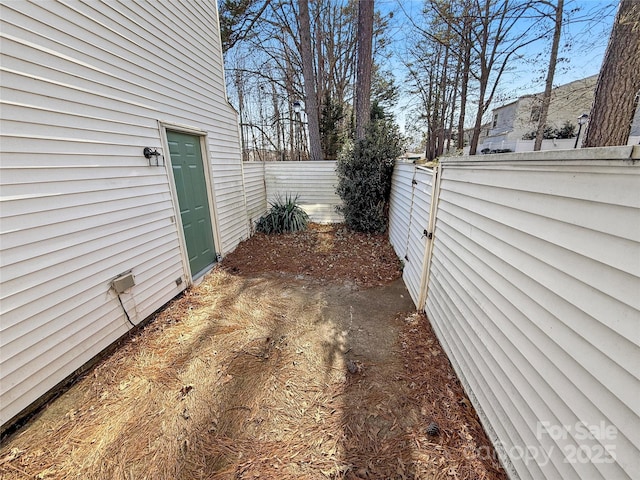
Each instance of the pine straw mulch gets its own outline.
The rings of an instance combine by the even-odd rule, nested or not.
[[[318,282],[283,276],[230,273],[244,268],[237,257],[227,260],[200,284],[169,304],[156,318],[139,331],[0,448],[0,478],[5,479],[316,479],[507,479],[500,466],[488,454],[490,444],[424,315],[413,313],[399,314],[378,325],[369,337],[375,346],[376,330],[396,332],[393,349],[376,348],[374,357],[357,357],[357,370],[351,373],[347,367],[351,348],[361,348],[356,342],[349,343],[353,333],[367,328],[331,317],[327,312],[331,298],[342,298],[354,289],[326,281],[325,277],[338,280],[327,262]],[[359,252],[364,263],[343,280],[358,284],[384,281],[391,265],[380,278],[364,265],[373,259]],[[260,247],[263,258],[254,264],[266,266],[278,247],[257,235],[237,250]],[[299,261],[293,251],[288,259],[310,267],[303,273],[318,272],[320,262]],[[387,286],[356,291],[372,302]],[[424,428],[432,421],[438,422],[441,434],[429,437]],[[301,247],[309,253],[324,242],[305,234],[314,244]],[[280,239],[283,244],[301,242],[297,239]]]
[[[382,285],[401,276],[401,264],[385,235],[370,235],[350,231],[342,225],[321,225],[312,223],[307,230],[295,234],[269,235],[257,233],[247,241],[240,244],[233,253],[225,258],[224,263],[226,269],[233,273],[242,275],[247,274],[253,275],[274,272],[301,275],[324,281],[349,281],[361,287]]]

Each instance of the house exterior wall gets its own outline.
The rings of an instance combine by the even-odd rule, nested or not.
[[[419,305],[427,314],[512,479],[632,479],[640,469],[640,373],[640,296],[640,147],[613,147],[607,148],[452,158],[443,160],[436,216],[433,250],[427,276],[426,304]]]
[[[248,234],[236,114],[226,101],[216,3],[173,0],[161,2],[96,1],[88,2],[3,2],[0,8],[2,47],[1,189],[1,283],[0,424],[4,424],[132,328],[111,286],[112,278],[131,269],[136,285],[121,296],[132,322],[137,324],[185,288],[187,280],[174,199],[166,165],[151,166],[141,153],[146,145],[164,152],[162,124],[186,127],[206,135],[204,163],[212,178],[216,246],[219,253],[226,253]]]
[[[630,134],[632,136],[640,136],[640,102],[639,100],[632,123]]]
[[[488,136],[478,150],[485,148],[493,149],[498,148],[508,148],[515,152],[517,144],[525,134],[531,133],[537,129],[537,118],[533,113],[534,108],[540,108],[542,93],[520,97],[516,102],[494,109],[494,115],[498,116],[497,125],[491,129]],[[560,86],[553,89],[547,120],[547,125],[558,129],[562,128],[567,121],[575,125],[577,134],[577,118],[584,113],[590,113],[593,102],[597,75],[589,77]],[[553,144],[548,144],[549,148],[553,148]]]
[[[489,137],[495,137],[504,138],[505,140],[510,138],[509,135],[513,130],[513,126],[520,109],[519,100],[495,109],[493,113],[493,116],[491,124],[491,128],[489,131]]]
[[[640,102],[639,100],[636,109],[635,114],[633,118],[629,138],[628,145],[640,145]]]
[[[577,130],[577,118],[584,113],[589,114],[593,104],[595,89],[598,75],[594,75],[559,87],[553,90],[550,104],[547,124],[555,128],[561,128],[567,120],[575,125]]]

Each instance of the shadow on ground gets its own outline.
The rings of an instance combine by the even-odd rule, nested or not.
[[[272,274],[238,276],[216,269],[202,284],[171,304],[153,321],[0,448],[0,479],[29,478],[58,479],[349,479],[506,478],[492,466],[472,454],[488,442],[469,408],[453,372],[433,337],[424,337],[427,320],[413,312],[413,305],[400,279],[380,287],[357,289],[352,283],[319,281],[303,276]],[[439,420],[442,434],[430,438],[424,430],[432,420]]]

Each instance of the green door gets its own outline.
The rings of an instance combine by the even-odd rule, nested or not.
[[[179,132],[167,131],[169,150],[187,251],[192,277],[197,278],[210,266],[216,261],[216,257],[211,220],[200,141],[200,137]]]

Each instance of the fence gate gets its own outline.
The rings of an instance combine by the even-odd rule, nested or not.
[[[431,206],[434,174],[432,170],[422,167],[416,167],[412,182],[413,190],[411,211],[406,245],[405,264],[403,272],[403,279],[417,308],[421,311],[424,302],[421,288],[425,267],[427,243],[427,234],[429,226],[429,218]]]

